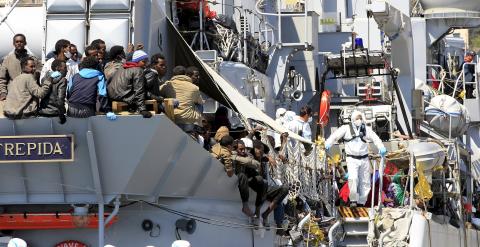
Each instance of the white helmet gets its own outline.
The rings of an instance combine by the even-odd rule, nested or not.
[[[103,247],[116,247],[113,245],[108,244]]]
[[[184,240],[177,240],[173,242],[171,246],[172,247],[191,247],[190,243],[188,241]]]
[[[9,247],[27,247],[27,243],[22,239],[18,238],[13,238],[9,241],[8,246]]]

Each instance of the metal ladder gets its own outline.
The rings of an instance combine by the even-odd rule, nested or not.
[[[367,237],[368,233],[368,224],[369,220],[368,217],[362,217],[358,218],[346,218],[343,220],[344,236],[343,241],[339,242],[337,246],[348,247],[368,247]]]

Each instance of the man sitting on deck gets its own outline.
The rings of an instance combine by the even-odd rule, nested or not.
[[[283,185],[280,186],[275,184],[268,175],[268,169],[269,165],[272,165],[271,160],[266,154],[268,152],[268,148],[265,144],[258,140],[253,140],[253,154],[255,159],[260,162],[260,167],[259,172],[263,178],[264,182],[266,185],[265,196],[266,200],[270,202],[267,208],[261,215],[263,222],[264,227],[269,227],[268,218],[269,215],[288,194],[289,189],[287,186]],[[255,208],[255,217],[259,219],[260,213],[261,204]]]
[[[34,117],[37,115],[39,100],[46,96],[50,90],[51,86],[51,80],[45,80],[41,87],[38,84],[34,76],[36,66],[34,57],[24,57],[21,61],[22,74],[16,77],[10,85],[5,104],[4,111],[4,115],[10,119],[20,119]]]
[[[68,105],[67,116],[77,118],[87,118],[96,114],[96,104],[98,99],[100,106],[100,110],[106,112],[106,115],[109,120],[116,120],[116,115],[111,110],[110,104],[108,98],[105,79],[102,73],[97,70],[99,62],[95,56],[89,56],[84,58],[80,64],[81,70],[70,79],[67,85],[67,95]]]
[[[168,98],[176,98],[179,102],[179,107],[174,109],[174,115],[175,123],[186,132],[190,132],[194,129],[195,125],[202,126],[202,113],[198,110],[201,108],[196,105],[203,105],[204,102],[200,93],[199,87],[193,84],[191,78],[187,76],[185,67],[181,66],[176,66],[173,70],[173,76],[171,80],[162,85],[160,89],[161,94]]]
[[[145,87],[143,77],[143,71],[148,62],[148,56],[143,50],[136,50],[134,53],[131,61],[126,63],[116,71],[108,86],[108,94],[112,101],[113,100],[128,103],[129,111],[134,112],[138,112],[145,118],[149,118],[153,115],[146,109],[145,100]]]

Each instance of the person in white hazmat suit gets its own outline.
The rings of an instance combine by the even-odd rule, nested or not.
[[[350,192],[349,198],[351,207],[356,207],[357,205],[363,205],[366,203],[370,188],[370,181],[371,177],[370,170],[370,165],[368,157],[368,141],[372,141],[379,150],[379,155],[384,156],[387,151],[382,142],[375,132],[364,123],[366,119],[363,113],[357,111],[353,111],[351,117],[351,123],[342,126],[329,136],[325,143],[325,149],[329,150],[333,143],[343,139],[345,144],[346,160],[348,172],[348,185]]]

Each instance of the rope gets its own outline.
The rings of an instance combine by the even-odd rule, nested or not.
[[[284,144],[279,152],[272,152],[271,156],[276,160],[278,165],[274,168],[269,168],[269,173],[272,178],[280,180],[285,185],[289,185],[289,191],[288,198],[293,199],[299,196],[303,197],[307,197],[313,200],[325,199],[320,195],[325,195],[329,180],[325,180],[321,174],[325,168],[321,168],[320,165],[325,163],[325,156],[320,157],[318,154],[320,151],[318,145],[314,144],[312,146],[312,151],[307,155],[305,155],[305,149],[304,145],[297,141],[293,140],[289,140]],[[262,141],[268,146],[270,150],[274,150],[269,141],[266,131],[263,131],[261,136]],[[283,162],[280,158],[280,154],[288,159],[287,162]]]

